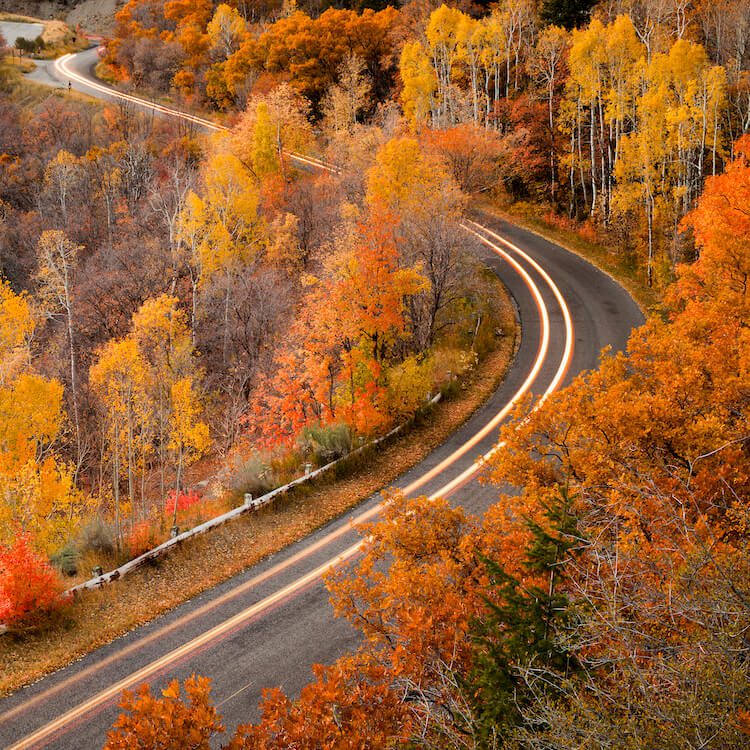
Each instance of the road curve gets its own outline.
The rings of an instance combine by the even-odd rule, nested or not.
[[[121,689],[146,681],[160,688],[175,677],[181,679],[195,672],[213,677],[213,695],[230,731],[240,722],[257,718],[257,704],[262,688],[277,685],[294,694],[310,679],[312,663],[328,663],[357,644],[357,635],[345,622],[334,620],[320,576],[332,563],[355,556],[359,542],[350,524],[377,515],[380,497],[373,497],[346,515],[268,559],[60,671],[0,701],[0,746],[8,748],[98,748],[117,713],[116,703]],[[517,305],[522,334],[517,356],[502,386],[460,430],[396,483],[407,492],[448,496],[471,512],[481,513],[495,500],[497,490],[477,483],[475,458],[496,449],[496,429],[520,394],[530,391],[542,397],[581,371],[595,367],[602,347],[624,348],[630,330],[644,320],[637,306],[620,285],[579,257],[527,231],[488,216],[477,215],[464,225],[480,256],[506,284]],[[55,73],[78,89],[103,99],[126,97],[134,104],[187,120],[202,128],[217,129],[210,121],[118,93],[91,79],[95,50],[58,60]],[[312,166],[323,166],[316,159],[295,155]]]

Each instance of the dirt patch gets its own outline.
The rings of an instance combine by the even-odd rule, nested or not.
[[[44,29],[41,35],[45,44],[53,46],[59,45],[64,43],[69,39],[72,32],[69,26],[65,23],[59,20],[52,20],[44,23]]]
[[[334,482],[306,488],[253,515],[245,516],[202,537],[193,539],[165,557],[154,567],[145,567],[126,578],[101,590],[86,593],[74,602],[68,621],[45,633],[18,639],[7,635],[0,639],[0,663],[5,664],[0,681],[0,694],[6,694],[57,669],[245,569],[308,534],[390,484],[427,455],[465,422],[491,395],[502,381],[514,356],[517,335],[505,335],[474,371],[462,379],[452,396],[437,404],[428,415],[357,464],[349,467],[349,475]],[[503,330],[517,332],[513,307],[503,287],[495,281],[502,300],[500,307]]]
[[[115,20],[114,15],[125,3],[119,0],[82,0],[67,14],[67,21],[72,26],[79,26],[87,32],[94,34],[111,35],[114,29]]]

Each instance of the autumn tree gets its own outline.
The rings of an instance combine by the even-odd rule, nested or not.
[[[90,379],[103,415],[104,443],[107,447],[106,459],[111,467],[114,521],[119,534],[123,515],[146,516],[148,512],[145,485],[147,473],[153,467],[159,472],[162,499],[166,497],[168,450],[173,454],[176,485],[182,485],[184,468],[192,459],[201,455],[208,448],[208,428],[200,419],[200,401],[194,387],[196,369],[186,316],[173,297],[163,295],[145,302],[133,316],[131,332],[122,339],[110,341],[99,351],[97,360],[90,370]],[[124,477],[127,483],[127,505],[121,504],[120,485]]]
[[[463,210],[464,198],[448,170],[435,153],[424,150],[415,138],[396,138],[386,143],[376,156],[375,163],[369,172],[366,199],[372,207],[382,207],[398,221],[398,235],[403,245],[401,253],[411,264],[418,264],[430,285],[422,294],[411,299],[410,307],[415,345],[419,352],[433,344],[437,333],[446,323],[441,317],[456,299],[461,282],[460,263],[460,249],[462,245],[459,223]],[[436,144],[441,139],[437,136],[431,140]]]
[[[511,157],[507,143],[496,132],[470,124],[463,124],[444,130],[432,129],[424,133],[424,139],[428,150],[436,155],[441,163],[447,167],[451,175],[462,191],[468,194],[475,194],[495,186],[508,171],[507,162]]]
[[[210,698],[210,679],[193,675],[183,682],[187,704],[181,697],[181,689],[178,680],[172,681],[159,697],[155,697],[147,685],[141,686],[136,693],[124,693],[120,705],[124,712],[108,734],[105,746],[106,750],[129,750],[136,747],[148,747],[154,750],[168,750],[177,746],[192,750],[208,750],[212,747],[211,738],[224,732],[224,728]]]
[[[54,450],[63,426],[63,387],[58,381],[46,378],[34,372],[30,348],[30,339],[35,328],[33,314],[28,298],[14,293],[5,281],[0,286],[0,435],[0,482],[2,501],[0,505],[0,528],[7,543],[15,527],[34,534],[38,546],[50,552],[65,544],[76,529],[84,506],[84,499],[74,485],[72,471]]]
[[[175,454],[176,471],[175,484],[175,493],[178,494],[182,488],[185,467],[206,452],[210,444],[208,425],[200,420],[200,399],[196,393],[193,378],[189,376],[172,383],[170,391],[170,406],[171,416],[169,449]],[[177,522],[177,505],[175,502],[173,525]]]
[[[251,265],[259,256],[263,239],[262,220],[258,213],[259,189],[257,178],[222,142],[204,164],[202,197],[191,191],[186,197],[184,209],[179,220],[179,238],[188,250],[191,269],[193,297],[193,328],[196,324],[199,287],[210,293],[217,293],[223,297],[222,351],[225,363],[228,357],[229,335],[229,316],[235,279]],[[268,143],[268,120],[263,125],[265,132],[255,145],[256,168],[265,169],[275,157],[275,147]]]
[[[668,55],[656,54],[647,69],[647,88],[636,104],[639,127],[637,131],[623,136],[615,169],[617,185],[614,197],[614,209],[624,214],[640,203],[645,225],[647,282],[653,284],[655,255],[658,248],[656,235],[660,226],[671,223],[674,227],[672,248],[664,248],[673,264],[681,260],[677,247],[677,233],[675,225],[692,207],[700,189],[700,177],[708,171],[715,174],[721,157],[722,143],[721,112],[725,103],[725,73],[723,69],[709,64],[703,47],[681,40],[674,44]]]
[[[394,70],[392,32],[398,18],[398,11],[390,7],[378,12],[367,9],[360,14],[350,10],[328,9],[315,19],[299,11],[279,20],[256,39],[249,38],[227,62],[225,72],[228,90],[236,96],[252,71],[263,71],[277,79],[291,78],[292,87],[312,103],[316,111],[326,91],[336,80],[339,67],[347,56],[356,55],[365,63],[372,82],[373,93],[377,101],[383,101],[393,85]]]
[[[526,50],[532,45],[536,32],[536,17],[534,7],[525,0],[507,0],[495,6],[489,15],[475,20],[459,9],[442,5],[431,13],[424,30],[426,45],[420,40],[409,42],[402,48],[401,73],[404,84],[402,99],[405,113],[414,126],[428,117],[434,127],[443,128],[470,121],[477,125],[496,126],[495,113],[501,99],[516,93],[523,81]]]
[[[367,108],[371,87],[363,60],[354,55],[344,59],[338,70],[338,80],[328,89],[322,103],[322,109],[329,128],[334,132],[344,131],[349,132],[356,123],[363,110]]]
[[[252,171],[257,180],[261,181],[270,175],[279,173],[282,156],[278,137],[270,117],[267,103],[259,102],[257,106],[253,134],[251,157]]]
[[[95,196],[104,204],[106,219],[106,234],[108,242],[112,243],[117,216],[117,208],[122,194],[121,190],[124,180],[123,164],[121,162],[124,143],[119,142],[107,148],[96,147],[91,149],[87,152],[83,161],[83,169],[89,171],[93,178]]]
[[[529,55],[526,65],[530,75],[542,92],[547,104],[549,143],[550,177],[550,198],[554,203],[557,177],[557,147],[556,138],[558,127],[556,115],[556,100],[562,89],[565,70],[565,61],[569,45],[569,36],[561,26],[547,26],[540,34],[533,51]]]
[[[48,314],[53,315],[60,309],[65,316],[69,358],[70,392],[73,414],[76,448],[76,467],[80,466],[83,456],[79,407],[78,383],[74,329],[74,315],[72,295],[73,277],[77,262],[77,255],[82,248],[70,241],[63,231],[53,230],[42,233],[37,246],[38,268],[37,274],[40,285],[40,297],[45,300]]]
[[[422,44],[418,41],[406,43],[403,48],[400,60],[400,73],[403,86],[401,97],[401,102],[404,113],[414,129],[427,122],[436,108],[437,80],[432,66]]]
[[[400,693],[389,686],[384,679],[378,679],[377,667],[373,664],[366,674],[360,659],[342,661],[329,668],[318,666],[314,668],[315,681],[304,687],[298,701],[292,701],[279,690],[267,690],[263,705],[263,718],[258,725],[241,725],[226,750],[280,750],[291,747],[311,749],[321,747],[341,749],[357,747],[366,750],[383,750],[393,746],[394,742],[407,737],[408,714]]]
[[[45,186],[49,191],[59,213],[62,228],[66,228],[68,224],[70,199],[73,191],[80,178],[81,171],[79,159],[68,151],[60,150],[54,159],[49,162],[45,170]]]
[[[246,26],[237,9],[222,3],[217,6],[213,16],[206,29],[210,41],[212,54],[219,60],[225,60],[236,51],[244,39],[246,31]]]
[[[166,294],[145,302],[133,316],[131,335],[147,369],[147,403],[150,407],[159,462],[162,497],[165,493],[166,447],[171,439],[174,446],[176,482],[179,490],[187,452],[199,455],[208,447],[207,427],[199,421],[200,405],[193,384],[196,366],[184,311],[178,305],[178,300]]]
[[[252,436],[272,444],[293,440],[306,424],[329,424],[341,419],[363,434],[373,433],[389,421],[386,393],[386,372],[397,353],[396,345],[408,334],[406,300],[425,288],[426,282],[416,269],[400,267],[393,226],[387,214],[375,213],[356,227],[350,246],[331,258],[324,278],[314,281],[303,302],[303,312],[292,333],[293,347],[277,356],[276,375],[264,382],[254,397],[249,426]]]
[[[246,165],[253,164],[253,153],[264,138],[271,142],[275,161],[273,173],[283,168],[286,172],[287,151],[304,153],[309,150],[313,140],[311,126],[308,118],[309,110],[309,103],[295,92],[288,83],[282,83],[265,95],[255,96],[251,99],[234,127],[230,136],[232,152]],[[260,130],[265,132],[263,136],[258,130],[258,114],[262,114],[263,124]]]

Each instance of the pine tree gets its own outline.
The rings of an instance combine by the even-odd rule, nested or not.
[[[530,579],[539,583],[527,584],[506,572],[500,563],[487,558],[481,558],[489,574],[491,592],[484,597],[487,609],[485,618],[474,621],[472,631],[475,653],[472,669],[464,682],[467,695],[472,703],[482,746],[493,747],[499,737],[522,722],[521,708],[532,700],[532,690],[526,678],[526,667],[545,675],[533,689],[547,691],[553,689],[557,680],[576,669],[575,659],[558,637],[568,626],[572,617],[567,598],[558,585],[565,565],[580,542],[567,491],[562,490],[557,501],[544,507],[542,524],[528,517],[524,523],[532,535],[524,566]]]

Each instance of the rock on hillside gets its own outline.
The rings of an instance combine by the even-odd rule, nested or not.
[[[71,26],[79,25],[89,33],[109,34],[112,30],[114,25],[114,15],[125,0],[0,0],[0,11],[44,19],[57,18],[64,19]]]

